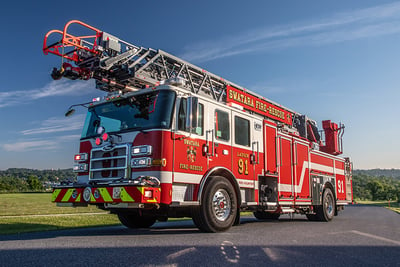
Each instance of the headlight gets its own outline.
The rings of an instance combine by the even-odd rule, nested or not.
[[[78,164],[74,164],[73,167],[73,172],[86,172],[88,169],[88,164],[82,163]]]
[[[151,158],[147,158],[148,157],[144,158],[133,158],[131,161],[131,167],[134,168],[138,168],[147,167],[151,165]]]
[[[132,147],[132,156],[136,156],[151,155],[152,153],[152,146],[148,145],[143,145],[141,146],[136,146]]]

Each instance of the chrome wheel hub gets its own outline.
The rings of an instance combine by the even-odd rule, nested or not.
[[[214,193],[212,204],[213,202],[213,210],[216,218],[220,221],[225,221],[229,216],[231,212],[231,200],[227,191],[223,189],[220,189]]]

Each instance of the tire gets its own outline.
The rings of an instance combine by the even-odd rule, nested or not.
[[[319,221],[322,221],[327,222],[332,220],[335,214],[335,201],[334,196],[330,188],[326,188],[324,191],[322,201],[322,205],[317,207],[316,210],[316,215]]]
[[[237,199],[234,188],[230,182],[223,177],[218,176],[214,176],[209,178],[210,179],[205,186],[201,201],[202,205],[192,208],[192,219],[196,226],[203,232],[220,232],[228,230],[234,223],[237,215]]]
[[[316,214],[306,214],[307,219],[310,221],[318,221],[319,220]]]
[[[148,228],[152,226],[156,221],[156,217],[146,216],[140,216],[139,214],[135,213],[118,213],[118,217],[121,223],[125,226],[129,228],[135,229],[140,228]]]
[[[262,220],[278,220],[280,216],[280,214],[278,213],[272,213],[260,211],[255,211],[257,212],[253,212],[254,215],[257,219]]]

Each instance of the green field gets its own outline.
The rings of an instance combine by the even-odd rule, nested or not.
[[[17,193],[15,194],[0,194],[0,234],[11,234],[27,232],[54,230],[81,227],[90,227],[112,225],[119,225],[120,223],[117,217],[106,212],[98,209],[92,206],[86,207],[71,208],[67,207],[58,207],[51,201],[51,193]]]

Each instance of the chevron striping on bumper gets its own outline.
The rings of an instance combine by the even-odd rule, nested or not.
[[[52,194],[52,200],[50,201],[54,202],[55,202],[55,201],[59,195],[61,191],[61,189],[55,189]]]
[[[107,188],[99,188],[100,195],[101,195],[104,201],[108,202],[112,202],[113,200],[108,191]]]
[[[62,202],[68,202],[72,194],[75,189],[68,189],[64,196],[63,197],[61,201]]]
[[[129,194],[126,190],[125,188],[121,188],[120,195],[121,200],[125,202],[135,202],[135,201]]]

